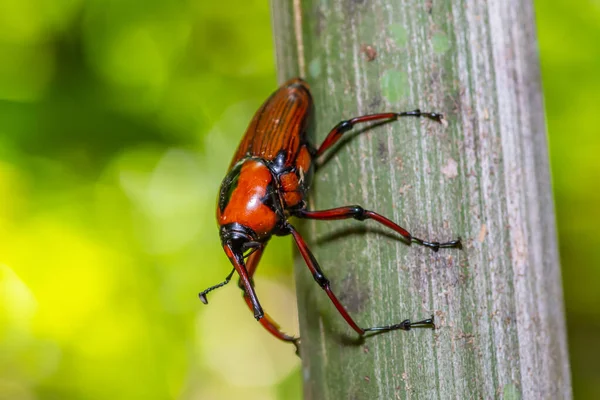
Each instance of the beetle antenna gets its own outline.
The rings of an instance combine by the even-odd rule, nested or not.
[[[216,285],[212,286],[201,292],[198,295],[203,304],[208,304],[208,300],[207,299],[206,294],[212,291],[228,284],[234,274],[235,268],[234,267],[231,272],[225,279],[224,281]]]

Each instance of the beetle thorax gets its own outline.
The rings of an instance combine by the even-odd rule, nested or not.
[[[276,180],[272,172],[262,160],[254,158],[247,158],[237,163],[226,176],[222,183],[218,201],[217,214],[218,223],[220,227],[234,226],[241,227],[254,234],[252,240],[261,241],[269,238],[283,221],[283,210],[276,189]]]

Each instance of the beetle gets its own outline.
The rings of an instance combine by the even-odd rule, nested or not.
[[[331,289],[331,285],[303,238],[289,222],[290,217],[328,221],[353,218],[360,221],[371,219],[398,233],[408,244],[417,243],[437,251],[441,248],[462,248],[460,238],[442,243],[420,239],[384,216],[357,205],[346,206],[317,211],[307,210],[306,196],[318,159],[356,125],[364,122],[392,120],[402,117],[425,117],[440,123],[443,115],[435,112],[422,112],[418,109],[412,111],[382,113],[361,116],[342,121],[331,130],[321,145],[317,149],[310,143],[307,132],[313,116],[313,101],[308,84],[299,77],[286,82],[266,100],[253,117],[230,164],[229,171],[222,182],[218,196],[217,219],[222,247],[234,268],[224,281],[201,292],[199,296],[204,304],[208,303],[206,295],[211,291],[227,284],[236,271],[239,276],[239,283],[245,301],[263,327],[277,338],[294,344],[298,354],[299,338],[283,333],[273,319],[264,312],[254,289],[252,279],[268,241],[273,236],[292,235],[298,249],[315,280],[325,292],[341,315],[354,331],[363,336],[368,332],[377,332],[426,327],[435,328],[433,316],[413,323],[408,319],[396,324],[363,328],[356,323]]]

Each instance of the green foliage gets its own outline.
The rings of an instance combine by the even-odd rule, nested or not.
[[[569,347],[573,380],[574,398],[600,398],[600,371],[597,367],[600,351],[598,344],[600,325],[600,292],[597,288],[600,281],[600,207],[600,191],[594,186],[600,179],[600,164],[597,159],[600,152],[600,140],[596,118],[598,111],[598,94],[600,90],[600,46],[596,43],[600,33],[600,2],[575,2],[557,1],[537,1],[536,5],[543,81],[546,107],[555,198],[568,327]]]
[[[130,1],[74,1],[68,2],[4,0],[0,17],[0,314],[0,398],[129,399],[207,398],[285,399],[299,398],[298,360],[292,348],[271,338],[252,317],[234,284],[213,294],[209,308],[197,299],[197,292],[223,279],[231,268],[219,245],[214,209],[217,191],[234,150],[254,111],[276,85],[268,7],[263,1],[246,1],[226,7],[214,2],[173,2],[157,0],[142,3]],[[289,243],[272,244],[261,268],[258,289],[266,308],[289,330],[296,330],[294,319],[295,300],[290,276],[291,254]]]

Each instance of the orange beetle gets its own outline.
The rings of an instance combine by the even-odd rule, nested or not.
[[[409,244],[413,242],[426,246],[436,251],[440,248],[462,248],[460,239],[442,243],[426,241],[413,236],[403,228],[381,215],[354,205],[319,211],[307,211],[305,199],[314,170],[314,160],[326,151],[357,123],[381,120],[390,120],[405,116],[426,117],[438,122],[444,118],[441,114],[416,110],[407,112],[375,114],[357,117],[337,123],[317,150],[308,141],[307,131],[313,115],[313,103],[308,84],[299,77],[287,82],[267,99],[254,116],[232,160],[229,171],[221,185],[218,200],[217,217],[222,245],[234,268],[224,281],[201,292],[198,297],[207,305],[207,293],[228,283],[236,270],[239,275],[241,288],[246,302],[262,326],[279,339],[293,343],[298,353],[299,338],[284,334],[272,319],[264,313],[252,284],[252,278],[267,243],[272,235],[292,235],[299,250],[315,280],[326,293],[347,323],[360,335],[374,331],[409,330],[416,327],[435,327],[433,317],[414,322],[407,319],[397,324],[363,328],[356,323],[332,291],[329,282],[302,237],[288,221],[289,217],[320,220],[332,220],[353,218],[362,221],[370,219],[380,223],[401,235]]]

